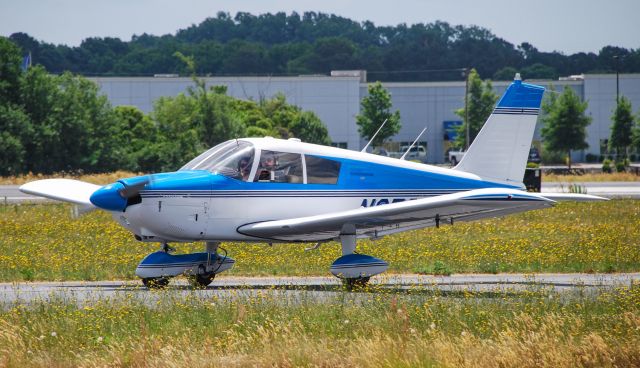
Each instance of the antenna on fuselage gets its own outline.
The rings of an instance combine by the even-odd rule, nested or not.
[[[425,127],[420,133],[417,137],[409,147],[405,153],[399,158],[402,160],[404,160],[406,156],[411,150],[414,146],[415,144],[425,131],[426,131],[427,127]]]
[[[385,119],[384,121],[369,141],[361,151],[362,152],[366,152],[366,150],[368,147],[373,141],[377,135],[384,126],[386,123],[388,119]]]

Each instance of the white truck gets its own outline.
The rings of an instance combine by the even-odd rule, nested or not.
[[[412,147],[405,157],[406,160],[416,160],[424,163],[427,159],[427,153],[425,147],[421,145],[417,145]],[[400,148],[399,157],[400,157],[408,150],[409,146],[403,146]]]
[[[456,166],[462,159],[465,153],[465,151],[449,151],[448,155],[449,161],[450,162],[452,166]]]

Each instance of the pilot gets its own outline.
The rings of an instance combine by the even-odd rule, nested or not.
[[[238,170],[239,174],[242,178],[243,181],[247,181],[250,173],[251,168],[250,161],[249,157],[243,157],[239,160],[238,165]]]
[[[261,158],[258,181],[270,181],[274,180],[275,176],[276,161],[273,154],[266,154]]]

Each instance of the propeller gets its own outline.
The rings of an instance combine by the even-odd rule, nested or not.
[[[142,179],[133,183],[127,183],[122,180],[118,181],[123,185],[122,189],[118,190],[118,192],[123,198],[128,199],[134,197],[139,194],[140,191],[151,181],[149,175],[141,178]]]
[[[102,209],[113,211],[124,211],[130,205],[136,204],[142,202],[139,194],[152,180],[150,175],[143,176],[118,180],[117,182],[101,187],[91,195],[90,200],[93,205]]]

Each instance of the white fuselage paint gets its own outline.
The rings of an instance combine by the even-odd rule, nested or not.
[[[129,206],[125,212],[114,212],[113,217],[124,227],[145,241],[175,241],[179,242],[196,241],[266,241],[262,239],[241,234],[237,230],[240,226],[257,222],[311,216],[356,209],[363,205],[371,207],[373,200],[377,204],[391,203],[395,199],[408,200],[430,196],[429,190],[418,189],[425,193],[416,197],[415,190],[408,190],[412,195],[402,196],[402,190],[393,190],[393,196],[384,190],[368,190],[361,188],[353,191],[365,191],[367,195],[357,196],[343,196],[349,190],[337,190],[334,197],[328,189],[326,195],[314,197],[306,194],[309,190],[296,190],[297,197],[283,195],[273,196],[274,190],[262,196],[257,192],[247,191],[254,196],[235,195],[219,196],[223,191],[212,190],[210,195],[206,195],[206,191],[199,197],[180,194],[142,199],[142,203]],[[462,179],[482,180],[479,176],[470,173],[360,152],[286,140],[266,138],[250,138],[242,140],[252,143],[257,150],[267,150],[335,157],[407,169]],[[443,189],[435,190],[433,194],[442,194]],[[255,173],[255,163],[252,172]]]
[[[243,235],[237,232],[237,227],[250,223],[273,220],[311,216],[360,208],[365,200],[369,206],[372,202],[385,204],[400,199],[409,200],[425,196],[389,197],[381,193],[380,196],[344,197],[262,197],[194,198],[168,197],[144,199],[141,204],[128,207],[125,212],[114,212],[113,217],[123,226],[136,235],[156,237],[149,241],[165,240],[170,241],[199,241],[203,240],[220,241],[260,241],[260,239]]]

